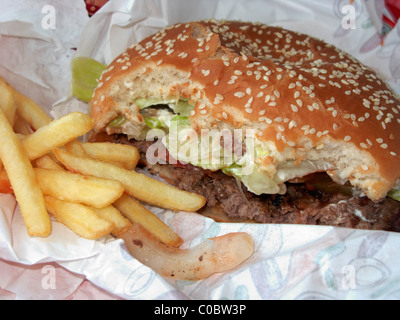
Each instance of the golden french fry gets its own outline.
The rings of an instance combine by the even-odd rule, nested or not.
[[[94,120],[88,115],[78,112],[73,112],[55,120],[22,139],[22,142],[30,160],[36,159],[46,154],[53,149],[63,145],[70,141],[75,139],[91,130],[94,124]]]
[[[51,221],[46,209],[43,196],[36,179],[32,166],[21,142],[14,132],[4,112],[0,108],[0,157],[3,163],[16,197],[29,235],[45,237],[51,233]]]
[[[83,157],[87,156],[87,155],[80,141],[75,139],[69,142],[65,145],[65,148],[67,152],[74,154],[78,156]]]
[[[112,164],[93,159],[80,157],[56,148],[53,152],[57,158],[68,170],[107,179],[113,179],[121,182],[125,188],[125,192],[144,202],[164,208],[179,211],[188,211],[190,212],[199,210],[206,203],[206,199],[202,196],[192,193],[184,191],[134,171],[125,169]]]
[[[16,106],[14,98],[13,92],[8,85],[7,85],[2,82],[0,82],[0,107],[4,112],[11,126],[14,126],[16,111]]]
[[[50,155],[51,154],[47,154],[35,160],[35,166],[38,168],[49,169],[60,170],[64,170],[64,168],[55,161]]]
[[[14,91],[14,96],[17,106],[17,114],[23,118],[30,125],[32,129],[37,130],[42,127],[49,124],[53,120],[39,105],[29,98],[23,95],[17,91]]]
[[[14,90],[14,96],[17,106],[17,114],[23,118],[30,126],[32,129],[37,130],[53,121],[53,118],[48,115],[39,105],[29,98]]]
[[[41,189],[44,195],[49,195],[65,201],[76,202],[92,206],[92,207],[101,208],[105,207],[111,204],[123,194],[124,188],[119,181],[103,179],[91,176],[85,176],[61,170],[44,169],[40,168],[35,168],[34,171]]]
[[[122,195],[113,205],[126,217],[133,223],[137,223],[143,226],[147,230],[155,236],[158,240],[166,245],[174,247],[179,247],[184,241],[167,225],[154,214],[129,195]]]
[[[102,208],[93,208],[94,211],[101,217],[105,219],[114,223],[114,227],[111,233],[115,236],[118,236],[126,232],[131,226],[132,225],[129,220],[122,215],[119,210],[112,205]]]
[[[60,200],[50,196],[45,196],[45,200],[48,211],[60,222],[64,224],[74,232],[80,236],[89,239],[97,239],[108,234],[113,230],[114,224],[111,222],[104,219],[97,215],[95,211],[89,207],[82,204],[65,201]]]
[[[122,167],[129,170],[133,170],[136,166],[139,160],[140,156],[138,151],[136,147],[128,145],[119,144],[108,142],[94,142],[92,143],[83,143],[82,146],[87,154],[92,158],[111,163]],[[77,153],[71,152],[77,155]]]
[[[36,130],[50,123],[53,119],[35,102],[31,99],[25,96],[21,93],[16,90],[4,79],[0,76],[0,83],[8,88],[12,91],[17,109],[16,110],[17,114],[18,114],[24,119],[28,122],[32,129]]]
[[[8,87],[12,91],[15,101],[17,107],[16,112],[24,119],[28,122],[32,129],[36,130],[43,126],[48,124],[53,120],[40,106],[31,99],[25,96],[16,90],[4,79],[0,76],[0,83]]]

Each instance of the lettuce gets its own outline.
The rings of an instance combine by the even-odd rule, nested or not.
[[[151,128],[152,129],[162,129],[163,127],[163,125],[161,121],[155,117],[145,117],[144,120],[147,126]]]
[[[72,94],[77,98],[85,102],[89,102],[91,100],[94,89],[98,86],[98,80],[103,72],[107,67],[107,66],[91,58],[87,57],[76,57],[71,61],[72,81]]]
[[[179,128],[189,126],[190,128],[190,121],[188,116],[186,116],[178,115],[171,119],[171,122]]]
[[[112,120],[108,125],[108,127],[121,127],[127,120],[123,115],[119,115],[119,116]]]
[[[400,201],[400,190],[396,189],[391,189],[393,190],[389,191],[388,196],[392,198],[397,201]]]

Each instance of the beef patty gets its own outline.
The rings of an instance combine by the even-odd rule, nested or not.
[[[207,200],[207,205],[199,212],[220,212],[215,216],[224,221],[223,215],[227,217],[229,221],[249,221],[263,223],[326,225],[363,229],[395,231],[400,232],[400,203],[388,197],[380,202],[374,202],[366,197],[353,196],[347,189],[333,183],[325,173],[318,174],[307,182],[297,183],[287,183],[287,192],[282,195],[278,194],[270,195],[265,194],[258,196],[248,191],[244,185],[233,176],[229,176],[219,171],[210,171],[188,164],[182,165],[160,164],[150,165],[146,159],[146,152],[153,141],[144,141],[128,140],[125,136],[116,134],[106,137],[102,136],[101,141],[106,140],[117,143],[131,144],[138,148],[141,155],[140,164],[148,169],[153,173],[157,173],[169,183],[181,189],[203,195]],[[318,188],[312,181],[325,181],[329,180],[330,188]]]

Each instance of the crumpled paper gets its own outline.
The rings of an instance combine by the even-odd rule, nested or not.
[[[400,299],[400,268],[398,268],[400,235],[392,232],[355,230],[322,226],[315,226],[217,223],[200,215],[183,212],[174,213],[156,208],[151,209],[183,238],[185,248],[197,245],[204,239],[242,230],[252,235],[255,241],[255,253],[248,261],[230,272],[215,275],[198,282],[173,280],[162,277],[130,256],[121,241],[108,236],[96,241],[81,239],[62,225],[53,220],[53,232],[49,238],[30,238],[27,234],[18,207],[12,195],[0,195],[0,299],[62,299],[81,298],[120,299],[391,299]],[[396,92],[400,94],[400,64],[398,59],[400,44],[400,25],[391,31],[382,42],[372,17],[381,16],[383,1],[310,0],[284,1],[263,1],[198,0],[194,1],[167,0],[112,0],[93,17],[88,19],[82,0],[67,1],[43,0],[30,2],[30,10],[23,10],[22,0],[3,0],[0,5],[0,74],[19,90],[39,103],[55,117],[76,110],[88,110],[87,106],[71,97],[69,86],[70,76],[69,63],[73,55],[89,56],[107,64],[127,47],[168,24],[208,18],[252,20],[277,25],[313,35],[338,46],[380,72]],[[56,11],[55,30],[47,18],[48,6],[52,6]],[[352,16],[355,23],[355,29],[347,28]],[[346,5],[353,6],[354,12],[343,10]]]

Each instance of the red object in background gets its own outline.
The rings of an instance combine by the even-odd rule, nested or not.
[[[89,16],[91,16],[95,14],[98,10],[108,2],[108,0],[85,0],[86,6]]]
[[[400,17],[400,0],[385,0],[385,9],[382,16],[383,24],[382,29],[382,33],[383,37],[385,35],[394,28]]]

